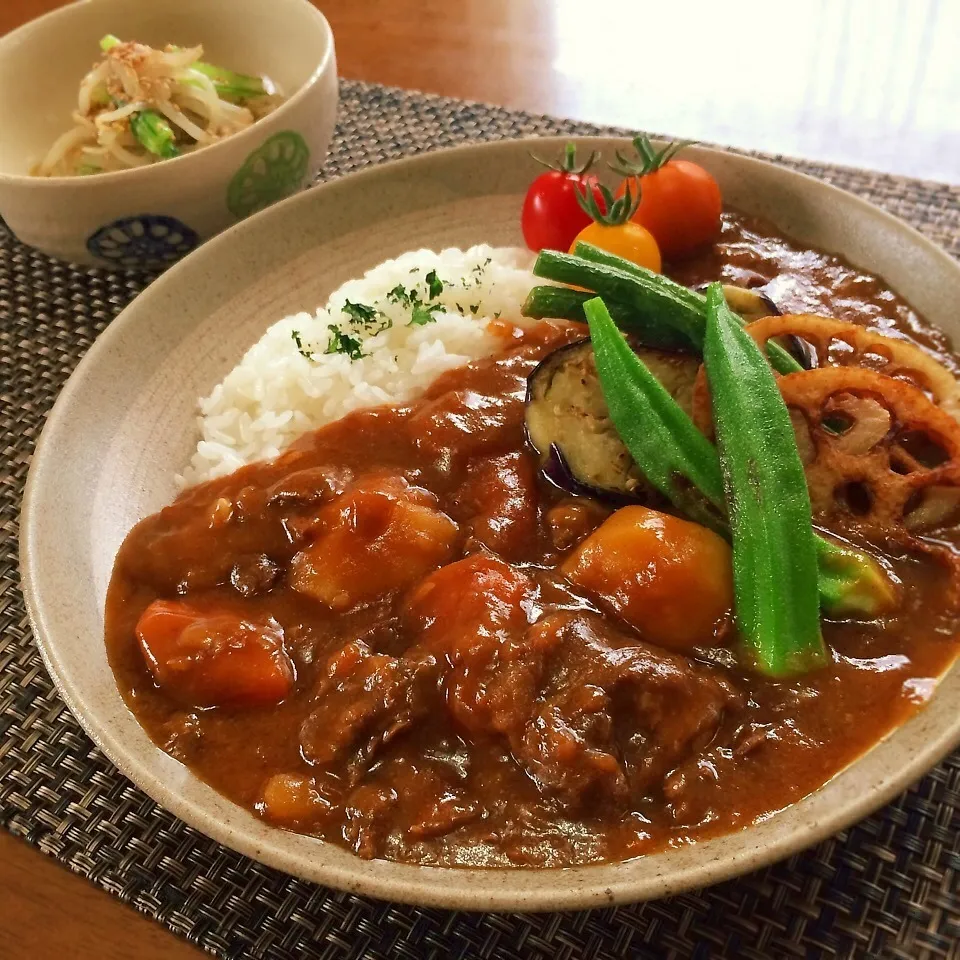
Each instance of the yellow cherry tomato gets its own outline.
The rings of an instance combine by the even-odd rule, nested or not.
[[[662,267],[662,258],[657,242],[648,230],[636,222],[629,220],[623,223],[609,225],[599,222],[592,222],[580,231],[570,248],[571,254],[578,242],[588,243],[615,255],[656,272],[660,272]]]

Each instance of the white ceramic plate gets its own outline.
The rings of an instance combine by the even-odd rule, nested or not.
[[[453,149],[374,168],[306,192],[248,220],[208,243],[157,281],[114,321],[79,364],[50,415],[35,453],[22,516],[21,565],[28,608],[44,661],[69,707],[107,756],[152,798],[207,835],[266,864],[327,885],[391,900],[465,909],[552,910],[591,907],[658,897],[709,884],[778,860],[847,826],[902,791],[960,742],[960,666],[947,673],[926,708],[814,794],[762,823],[734,834],[620,864],[553,870],[456,870],[360,860],[339,847],[270,827],[212,790],[149,740],[119,696],[103,645],[103,602],[116,550],[132,524],[174,498],[173,473],[184,465],[195,443],[195,403],[229,370],[269,324],[288,313],[321,305],[333,288],[382,260],[418,246],[521,243],[518,214],[523,193],[534,173],[527,140]],[[701,148],[688,152],[717,176],[728,204],[768,219],[796,240],[842,254],[856,265],[881,275],[920,312],[950,333],[960,333],[960,266],[918,233],[867,203],[823,183],[757,160]],[[541,156],[560,152],[563,139],[537,142]],[[584,139],[582,147],[611,150],[622,142]]]

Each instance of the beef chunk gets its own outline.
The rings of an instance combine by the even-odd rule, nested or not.
[[[326,502],[343,493],[353,479],[352,471],[343,466],[316,466],[292,472],[274,484],[267,492],[267,502],[272,506],[303,506]]]
[[[230,574],[230,582],[232,587],[244,597],[251,597],[260,595],[269,591],[273,586],[279,574],[279,568],[270,558],[263,554],[245,557],[234,564]]]
[[[718,730],[724,711],[738,704],[738,695],[719,674],[686,658],[640,643],[594,615],[558,613],[543,619],[528,632],[538,645],[549,645],[555,651],[541,697],[520,738],[513,742],[516,758],[544,791],[557,794],[576,809],[600,798],[618,804],[636,804],[676,765],[708,744]]]
[[[530,555],[537,545],[538,495],[535,466],[529,454],[522,451],[491,459],[483,459],[471,463],[468,470],[468,479],[459,492],[457,519],[462,519],[470,531],[473,541],[505,559],[515,561]]]
[[[429,710],[436,679],[436,664],[428,660],[417,662],[374,652],[364,643],[356,641],[347,644],[329,659],[317,689],[314,709],[301,726],[301,751],[307,762],[326,768],[346,758],[350,771],[360,775],[382,748]]]
[[[413,595],[406,610],[407,622],[418,630],[419,642],[407,652],[410,656],[435,658],[442,673],[446,707],[460,727],[474,736],[492,735],[506,738],[516,760],[544,793],[555,794],[576,810],[598,800],[628,807],[654,790],[672,768],[705,747],[716,734],[725,711],[738,703],[738,696],[718,671],[642,642],[592,613],[553,613],[528,627],[526,608],[531,598],[531,583],[527,575],[494,557],[476,555],[443,568],[425,580]]]
[[[343,838],[347,845],[362,859],[371,859],[382,851],[385,840],[391,828],[391,816],[400,799],[397,790],[387,784],[362,784],[353,791],[344,806]]]

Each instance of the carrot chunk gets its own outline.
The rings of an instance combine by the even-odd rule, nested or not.
[[[423,580],[411,594],[405,610],[405,621],[419,639],[407,652],[407,657],[428,656],[437,660],[444,675],[446,706],[459,724],[474,733],[515,733],[532,712],[530,704],[537,691],[545,656],[545,646],[527,638],[528,619],[523,601],[532,595],[533,585],[527,575],[496,557],[477,554],[447,565]]]
[[[521,571],[497,558],[482,554],[476,554],[443,567],[424,579],[411,594],[405,609],[406,620],[419,632],[419,644],[436,654],[457,658],[474,649],[496,646],[498,636],[505,632],[524,632],[528,623],[521,603],[531,586],[529,578]]]
[[[157,684],[176,699],[194,706],[256,707],[277,703],[290,693],[295,679],[294,665],[283,647],[283,629],[273,618],[255,624],[223,609],[202,609],[182,601],[156,600],[144,611],[135,629],[146,662]]]

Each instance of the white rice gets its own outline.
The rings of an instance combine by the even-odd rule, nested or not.
[[[275,457],[296,438],[360,408],[410,400],[422,393],[439,374],[496,351],[499,340],[486,329],[492,319],[501,315],[515,324],[523,322],[518,309],[536,280],[527,268],[532,260],[528,251],[479,245],[466,250],[412,251],[369,270],[362,278],[349,281],[332,294],[325,308],[284,318],[271,326],[238,364],[199,406],[198,428],[201,439],[178,484],[184,487],[229,473],[246,464]],[[424,325],[411,325],[412,306],[386,295],[398,285],[417,292],[425,305],[440,304]],[[343,353],[325,353],[333,337],[330,324],[360,341],[363,357],[353,360]],[[382,312],[366,330],[342,310],[347,300]],[[432,270],[443,284],[443,291],[431,300],[425,279]]]

